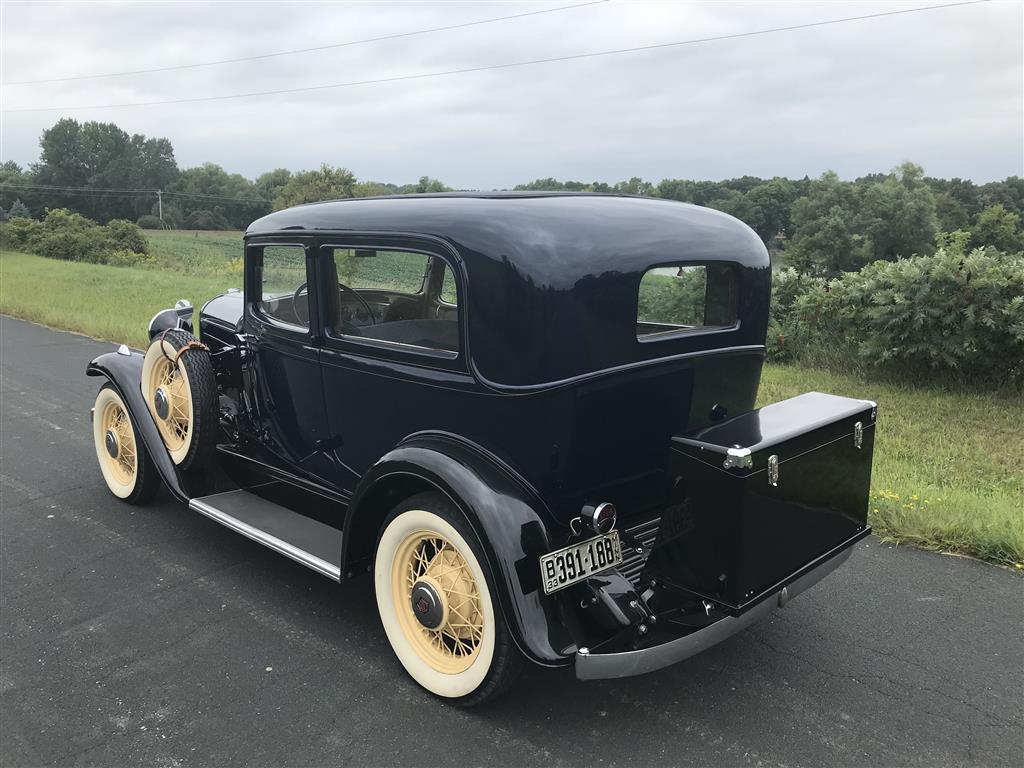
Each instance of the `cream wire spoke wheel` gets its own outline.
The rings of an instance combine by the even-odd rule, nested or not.
[[[396,656],[415,681],[434,694],[448,698],[468,700],[483,686],[494,666],[498,618],[484,571],[473,547],[464,535],[445,516],[429,509],[414,508],[397,513],[384,528],[378,543],[374,568],[375,590],[382,623]]]
[[[98,416],[98,426],[103,435],[103,452],[98,454],[101,462],[106,465],[114,479],[129,492],[134,484],[137,467],[136,445],[133,432],[125,408],[119,399],[107,398]]]
[[[130,503],[141,503],[151,498],[157,490],[159,481],[156,471],[133,425],[131,416],[119,393],[111,385],[106,385],[99,390],[93,409],[92,427],[96,454],[104,480],[113,495]]]
[[[456,674],[467,669],[475,659],[483,640],[484,626],[479,593],[472,573],[464,557],[449,540],[431,531],[417,531],[406,537],[401,543],[392,565],[392,581],[395,606],[407,602],[411,610],[400,612],[400,620],[403,631],[422,657],[437,671]]]
[[[177,351],[172,347],[161,352],[159,348],[153,356],[158,358],[150,364],[146,379],[147,401],[163,440],[172,456],[187,450],[191,434],[193,407],[187,375],[180,360],[174,361]],[[171,347],[167,342],[156,342],[161,344]]]
[[[179,329],[174,329],[163,334],[150,345],[144,358],[141,379],[142,394],[163,442],[173,462],[184,470],[201,461],[212,448],[218,421],[217,403],[218,399],[215,377],[208,353],[191,334]]]

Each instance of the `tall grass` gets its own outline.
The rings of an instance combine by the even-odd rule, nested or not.
[[[139,347],[148,345],[147,324],[155,312],[173,305],[178,298],[187,298],[198,308],[207,300],[233,285],[240,287],[240,280],[230,281],[223,277],[203,277],[154,269],[142,269],[53,260],[29,254],[5,251],[0,253],[0,312],[54,327],[80,332],[98,338]]]

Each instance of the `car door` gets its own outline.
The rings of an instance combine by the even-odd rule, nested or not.
[[[406,436],[417,431],[451,428],[453,414],[468,414],[471,408],[461,392],[475,386],[466,369],[463,321],[459,313],[454,255],[432,243],[423,243],[401,235],[349,236],[322,243],[319,250],[322,325],[321,372],[323,378],[325,407],[342,484],[351,488],[371,465]]]
[[[246,366],[248,377],[246,388],[254,415],[255,437],[270,462],[290,472],[322,476],[324,471],[321,446],[327,434],[319,361],[319,327],[316,308],[316,292],[306,287],[317,284],[310,243],[302,238],[279,238],[272,242],[250,243],[246,250],[247,287],[246,314],[247,357]]]

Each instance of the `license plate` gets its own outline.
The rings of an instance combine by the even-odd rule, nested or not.
[[[611,532],[541,556],[540,563],[544,592],[548,594],[562,589],[623,562],[621,543],[618,531]]]

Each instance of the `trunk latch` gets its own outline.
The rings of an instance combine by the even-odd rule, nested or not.
[[[769,484],[774,487],[778,485],[779,473],[779,461],[778,456],[773,454],[768,457],[767,475]]]
[[[862,448],[863,440],[863,427],[862,422],[858,421],[854,423],[854,444],[855,448],[860,449]]]

